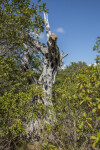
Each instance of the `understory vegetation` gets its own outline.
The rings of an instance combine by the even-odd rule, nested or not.
[[[63,71],[59,71],[55,87],[55,102],[54,100],[55,105],[55,109],[57,116],[58,121],[57,124],[57,128],[56,133],[59,138],[59,143],[62,145],[63,149],[93,149],[93,147],[98,147],[99,150],[100,142],[100,75],[100,65],[94,66],[95,65],[88,66],[83,63],[79,62],[77,63],[73,63],[64,70]],[[64,80],[63,82],[61,81]]]
[[[0,3],[0,150],[100,150],[100,37],[97,37],[97,40],[93,50],[99,53],[95,59],[97,64],[88,66],[85,62],[73,62],[68,66],[64,69],[59,68],[55,84],[51,90],[53,94],[52,95],[52,101],[53,105],[48,106],[44,103],[43,99],[47,99],[46,103],[50,100],[48,94],[43,92],[43,86],[44,82],[41,78],[41,83],[38,81],[39,77],[42,73],[43,67],[43,56],[38,51],[42,44],[45,52],[45,45],[40,43],[36,41],[40,47],[34,47],[35,44],[31,45],[35,40],[35,35],[39,35],[44,29],[44,20],[42,17],[41,12],[49,12],[46,8],[46,4],[41,2],[41,0],[36,1],[32,4],[30,0],[1,0]],[[28,126],[30,122],[35,123],[36,119],[39,120],[39,119],[45,122],[41,131],[41,135],[37,136],[36,130],[33,130],[32,136],[32,141],[28,135]],[[31,39],[29,43],[27,40],[30,33],[35,33],[32,40]],[[48,124],[48,117],[51,112],[55,114],[50,116],[51,118]],[[60,60],[60,53],[58,54],[59,59],[54,59],[59,64],[58,60]],[[44,57],[49,58],[49,54]],[[45,89],[50,88],[47,85]],[[51,63],[53,59],[50,59]],[[58,65],[56,70],[57,72]]]
[[[72,62],[71,65],[66,67],[66,69],[59,71],[57,77],[55,86],[53,90],[53,99],[52,99],[57,118],[57,121],[54,127],[47,125],[44,131],[44,135],[48,134],[47,135],[46,139],[43,139],[42,144],[42,149],[67,149],[99,149],[100,145],[100,66],[98,63],[95,67],[94,65],[88,66],[84,63],[80,62],[76,63]],[[14,149],[18,148],[29,141],[25,142],[25,122],[30,119],[34,120],[37,115],[37,110],[33,112],[33,109],[44,110],[42,105],[37,106],[32,102],[37,95],[42,95],[42,88],[35,84],[35,85],[29,82],[30,78],[32,77],[32,73],[28,71],[24,73],[19,69],[18,65],[14,59],[9,57],[10,58],[0,58],[0,66],[1,70],[0,75],[1,80],[0,81],[1,86],[0,87],[0,131],[1,141],[0,139],[1,149],[5,144],[5,148],[14,146]],[[52,130],[54,136],[52,142],[47,139],[48,135]],[[31,118],[27,117],[32,113]]]

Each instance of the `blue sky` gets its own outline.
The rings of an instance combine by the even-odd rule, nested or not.
[[[96,37],[99,36],[100,36],[100,0],[42,0],[48,5],[46,5],[49,10],[49,14],[48,14],[51,31],[51,32],[55,33],[58,37],[58,42],[57,42],[60,49],[64,51],[64,53],[71,53],[64,59],[64,63],[67,65],[69,65],[71,61],[72,62],[84,61],[85,62],[89,65],[90,64],[95,63],[96,53],[97,55],[97,53],[93,51],[93,47],[96,41]],[[42,41],[42,42],[46,42],[46,35],[43,33],[41,37]]]

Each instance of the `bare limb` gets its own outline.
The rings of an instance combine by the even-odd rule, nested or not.
[[[62,57],[64,53],[62,49],[61,55]]]
[[[47,42],[49,38],[51,34],[51,32],[50,27],[48,19],[48,14],[44,12],[43,11],[44,17],[45,26],[46,28],[47,40]]]
[[[26,69],[30,69],[29,58],[30,56],[28,48],[26,44],[24,43],[23,42],[24,49],[25,47],[25,52],[23,56],[23,60],[24,64],[23,63],[24,66],[25,71]]]
[[[26,51],[28,51],[28,48],[26,44],[24,42],[23,45]]]
[[[70,54],[68,53],[64,55],[63,58],[64,58]]]
[[[23,45],[26,51],[24,54],[23,59],[23,64],[22,62],[24,69],[25,70],[30,69],[31,70],[32,69],[30,63],[30,55],[28,47],[24,42]],[[32,76],[31,81],[33,84],[34,82],[37,83],[37,81],[34,76]]]
[[[45,44],[41,43],[37,40],[36,40],[31,37],[30,36],[29,34],[28,37],[28,41],[31,45],[32,46],[42,53],[44,56],[48,51],[48,49]]]
[[[68,53],[63,56],[64,52],[62,51],[60,54],[60,66],[64,65],[63,64],[63,57],[64,59],[67,55],[68,56],[69,53]]]

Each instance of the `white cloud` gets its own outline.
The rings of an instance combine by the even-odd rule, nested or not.
[[[56,32],[61,33],[65,33],[64,29],[61,27],[60,27],[56,29]]]
[[[65,68],[66,70],[66,64],[62,64],[64,65],[60,68],[64,70]]]
[[[97,63],[93,63],[95,64],[90,64],[87,66],[95,65],[93,66],[97,66]]]
[[[41,33],[39,37],[40,40],[45,40],[45,34],[43,33]]]

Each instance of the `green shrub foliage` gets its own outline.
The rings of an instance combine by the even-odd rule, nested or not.
[[[84,147],[84,149],[87,149],[92,148],[96,146],[99,147],[100,145],[100,94],[100,65],[94,66],[95,65],[88,66],[85,64],[82,68],[82,63],[80,63],[81,64],[81,68],[76,66],[79,66],[79,63],[74,63],[73,63],[63,71],[62,72],[63,76],[64,75],[66,71],[66,76],[64,77],[64,81],[62,84],[62,76],[59,72],[57,79],[55,87],[55,109],[57,116],[58,121],[56,130],[57,130],[56,134],[59,139],[61,146],[65,149],[69,149],[73,148],[69,145],[71,145],[76,149],[80,149]],[[72,72],[71,73],[71,69],[76,71]],[[68,69],[70,72],[67,73]]]
[[[97,51],[98,54],[96,60],[97,65],[99,63],[100,65],[100,36],[98,36],[96,42],[96,43],[93,48],[94,51]]]
[[[41,95],[42,93],[42,89],[38,86],[35,84],[33,84],[30,82],[33,75],[33,73],[28,70],[25,73],[21,71],[19,67],[17,62],[12,58],[8,57],[10,58],[0,58],[0,102],[0,143],[1,141],[0,145],[5,145],[9,147],[10,144],[18,142],[20,143],[20,141],[19,139],[26,133],[25,128],[25,126],[30,119],[34,120],[37,115],[36,111],[33,111],[36,106],[35,107],[34,100],[36,99],[37,95]],[[6,148],[5,146],[4,149]]]

